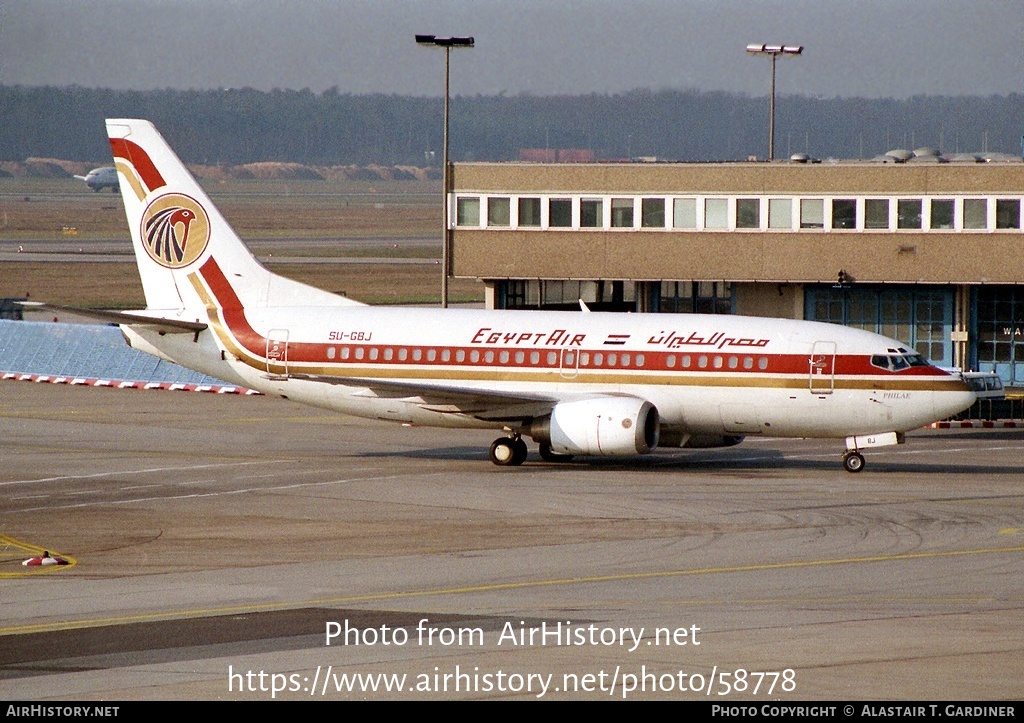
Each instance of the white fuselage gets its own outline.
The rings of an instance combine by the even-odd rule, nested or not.
[[[191,336],[142,334],[155,347],[181,364],[258,390],[353,415],[435,426],[509,426],[453,410],[438,410],[418,396],[368,392],[374,380],[540,396],[561,401],[611,395],[632,395],[656,406],[663,427],[688,433],[812,437],[839,437],[909,430],[958,412],[970,404],[973,396],[959,380],[932,366],[916,366],[894,371],[871,365],[870,358],[898,353],[900,342],[859,330],[821,323],[716,315],[674,315],[555,312],[508,312],[366,307],[330,308],[225,309],[223,321],[193,340]],[[346,378],[341,384],[296,377],[333,378]],[[214,290],[220,305],[226,300]]]

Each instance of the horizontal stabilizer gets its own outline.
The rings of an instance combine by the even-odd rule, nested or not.
[[[208,324],[202,322],[151,316],[139,313],[112,311],[51,304],[42,302],[18,301],[16,303],[28,309],[68,312],[110,323],[139,325],[143,325],[153,330],[168,333],[196,333],[208,329]]]

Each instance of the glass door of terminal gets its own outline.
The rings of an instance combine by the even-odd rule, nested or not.
[[[860,328],[895,339],[939,366],[952,366],[953,352],[951,337],[954,306],[954,292],[952,288],[917,286],[853,286],[840,287],[810,286],[805,290],[805,318]]]
[[[971,336],[976,342],[972,357],[973,364],[979,371],[994,372],[1000,376],[1005,386],[1024,386],[1024,288],[1016,286],[983,286],[976,290],[975,329]]]

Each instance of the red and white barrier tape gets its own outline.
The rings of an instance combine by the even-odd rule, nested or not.
[[[191,391],[227,394],[259,395],[260,392],[233,385],[190,384],[163,382],[135,382],[93,378],[28,374],[6,372],[0,375],[0,379],[13,379],[27,381],[100,387],[110,387],[122,389],[130,388],[135,389],[160,389],[178,391]]]

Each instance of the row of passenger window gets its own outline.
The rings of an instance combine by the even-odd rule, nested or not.
[[[434,362],[477,363],[493,364],[540,365],[544,359],[544,365],[551,367],[559,366],[563,368],[630,367],[643,368],[646,363],[646,355],[621,352],[593,352],[570,350],[557,351],[491,350],[438,349],[434,348],[351,347],[345,346],[339,350],[335,347],[328,347],[327,356],[330,361],[339,358],[343,361],[391,361]],[[668,354],[665,359],[665,366],[670,369],[678,367],[685,369],[692,368],[737,369],[752,370],[756,366],[758,370],[766,370],[768,366],[768,357],[708,355],[682,355]]]
[[[539,365],[552,366],[575,367],[577,363],[576,354],[579,353],[579,364],[583,366],[629,366],[644,367],[646,357],[642,354],[633,355],[629,353],[594,353],[566,350],[562,352],[551,350],[545,352],[520,350],[439,349],[376,347],[342,347],[339,354],[335,347],[327,347],[327,359],[334,360],[337,356],[343,361],[353,360],[417,362],[471,363],[532,365]]]
[[[982,231],[1021,229],[1021,198],[801,198],[743,197],[526,197],[457,195],[455,225],[461,228],[588,229],[769,230],[951,230]]]

